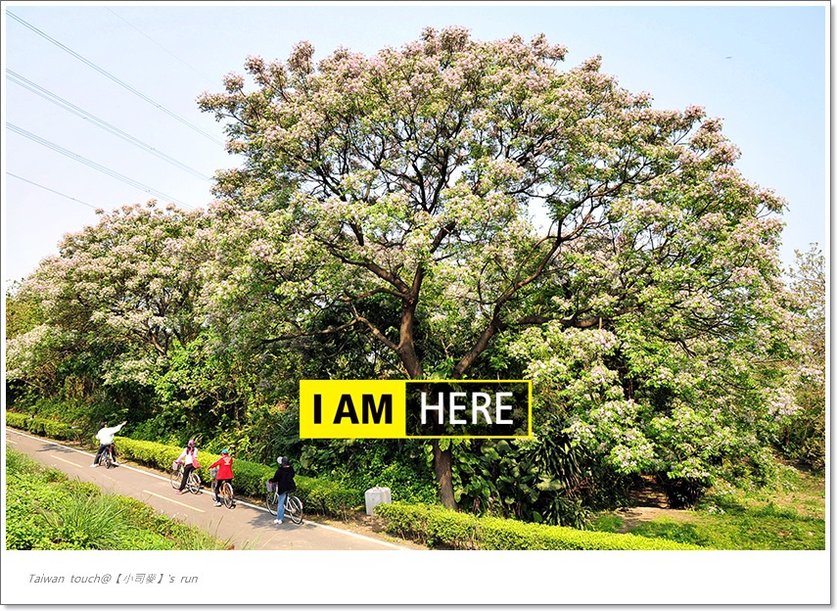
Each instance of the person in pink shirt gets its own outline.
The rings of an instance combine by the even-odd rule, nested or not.
[[[189,476],[195,469],[199,467],[197,459],[197,455],[198,453],[194,439],[190,439],[183,451],[176,461],[179,464],[184,464],[183,477],[179,488],[176,494],[183,494],[184,489],[188,481]]]

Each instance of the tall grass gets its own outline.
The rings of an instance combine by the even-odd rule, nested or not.
[[[125,511],[117,498],[111,495],[96,494],[91,496],[85,495],[79,490],[74,490],[59,511],[40,510],[41,515],[59,542],[67,543],[81,549],[122,549],[130,525],[123,520]]]
[[[56,469],[45,468],[21,453],[9,448],[7,454],[6,549],[145,550],[193,550],[226,549],[230,545],[196,528],[158,513],[137,499],[102,493],[95,485],[72,480]]]

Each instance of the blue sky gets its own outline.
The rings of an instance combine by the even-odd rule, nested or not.
[[[570,49],[565,63],[570,67],[595,54],[603,56],[603,70],[616,76],[626,89],[650,92],[659,108],[682,108],[695,103],[724,119],[725,132],[743,153],[738,165],[747,178],[774,190],[789,201],[782,258],[790,263],[794,249],[804,249],[813,241],[825,246],[827,221],[826,98],[825,57],[826,3],[788,6],[671,6],[659,5],[579,6],[556,4],[393,6],[306,5],[200,6],[97,4],[90,6],[16,4],[8,1],[4,8],[207,133],[211,138],[177,121],[4,14],[4,68],[15,73],[205,175],[237,162],[223,151],[221,127],[197,109],[195,99],[203,90],[220,91],[223,74],[241,71],[246,55],[285,59],[296,41],[311,40],[320,58],[340,45],[370,54],[385,46],[398,46],[417,37],[424,26],[464,25],[479,39],[495,39],[518,33],[528,38],[541,31]],[[3,170],[103,209],[150,199],[149,193],[91,169],[20,134],[21,129],[196,208],[211,200],[210,183],[94,126],[90,120],[64,110],[6,78],[3,90],[5,121],[17,127],[4,133]],[[41,258],[55,252],[62,235],[97,221],[93,209],[6,174],[3,184],[3,243],[2,276],[5,285],[32,272]]]

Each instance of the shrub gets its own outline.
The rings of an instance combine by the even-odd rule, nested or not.
[[[296,476],[295,480],[297,485],[297,490],[295,494],[301,498],[305,504],[306,511],[340,517],[345,517],[348,513],[362,505],[362,493],[358,490],[346,487],[339,483],[325,479]]]
[[[5,419],[6,425],[9,426],[21,429],[27,429],[26,423],[29,418],[30,417],[26,414],[15,412],[7,411]]]
[[[583,531],[566,527],[520,522],[515,520],[492,517],[478,517],[449,510],[440,506],[412,505],[401,503],[379,504],[374,512],[386,520],[388,532],[402,537],[415,539],[432,547],[444,547],[457,549],[510,550],[524,549],[529,550],[665,550],[702,549],[697,546],[624,534]]]
[[[78,440],[81,435],[80,431],[74,427],[58,421],[39,417],[21,413],[6,411],[6,424],[13,427],[23,429],[37,435],[46,436],[61,440]]]

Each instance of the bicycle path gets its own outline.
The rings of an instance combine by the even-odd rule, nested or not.
[[[211,489],[204,487],[202,493],[177,495],[171,485],[168,477],[138,465],[122,463],[115,468],[91,467],[94,453],[64,445],[52,440],[38,437],[12,429],[6,426],[6,448],[12,448],[25,454],[44,465],[56,468],[82,481],[94,483],[106,492],[136,498],[162,513],[197,527],[230,544],[236,549],[273,550],[405,550],[409,548],[308,520],[297,526],[287,521],[281,525],[272,524],[274,517],[265,509],[239,500],[234,509],[214,506]]]

